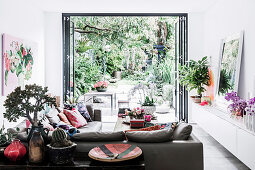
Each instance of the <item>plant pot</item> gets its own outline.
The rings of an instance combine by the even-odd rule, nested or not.
[[[144,113],[147,114],[153,114],[156,110],[156,106],[143,106],[140,108],[144,109]]]
[[[115,71],[113,72],[114,78],[115,78],[119,80],[121,80],[121,71]]]
[[[32,126],[32,128],[27,128],[27,135],[28,133],[27,141],[31,141],[30,140],[34,132],[35,131],[36,131],[40,132],[42,137],[43,137],[44,143],[48,143],[49,141],[48,136],[49,130],[47,128],[43,128],[43,125],[38,125],[40,126]]]
[[[77,144],[73,143],[73,145],[66,147],[59,148],[53,147],[49,144],[47,146],[49,150],[48,151],[50,163],[51,162],[54,164],[67,164],[72,162],[73,160],[73,155],[76,148]]]
[[[199,96],[190,96],[194,103],[201,103],[201,97]]]
[[[96,90],[99,92],[106,92],[107,90],[107,88],[98,88],[97,86]]]

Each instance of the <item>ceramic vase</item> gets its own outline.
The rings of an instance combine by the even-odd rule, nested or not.
[[[10,160],[14,162],[20,160],[25,156],[26,152],[26,147],[19,141],[21,140],[16,139],[4,150],[4,154],[6,158],[7,157]]]
[[[42,137],[40,132],[38,131],[34,131],[31,138],[29,142],[29,162],[32,163],[39,163],[43,162],[44,154],[44,141]]]

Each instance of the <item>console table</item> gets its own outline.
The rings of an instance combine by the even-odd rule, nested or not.
[[[242,122],[230,117],[230,114],[218,109],[214,107],[206,106],[201,106],[192,102],[191,101],[192,120],[200,126],[209,134],[228,150],[251,169],[255,169],[255,133],[247,129]]]
[[[111,163],[107,162],[100,162],[92,159],[88,157],[88,153],[76,153],[74,157],[74,160],[72,164],[62,165],[54,165],[50,163],[46,160],[44,163],[38,164],[29,164],[27,157],[23,160],[19,162],[13,163],[5,159],[0,159],[0,169],[17,170],[34,170],[32,169],[41,170],[47,169],[58,170],[69,170],[73,169],[86,170],[104,170],[108,169],[115,170],[130,170],[128,169],[137,170],[144,170],[145,168],[145,164],[143,155],[141,155],[137,158],[131,160],[120,162]]]

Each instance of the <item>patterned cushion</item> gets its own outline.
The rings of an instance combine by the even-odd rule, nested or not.
[[[140,129],[127,130],[124,132],[135,131],[150,131],[159,130],[162,128],[158,125],[153,126]]]
[[[92,122],[92,120],[88,111],[86,105],[82,103],[78,103],[76,110],[77,108],[78,110],[82,116],[86,119],[87,122]]]
[[[67,117],[73,126],[77,128],[87,125],[87,122],[85,118],[80,114],[78,110],[74,110],[72,111],[64,109],[64,113]]]
[[[68,125],[72,125],[71,124],[68,119],[66,115],[62,112],[61,111],[58,115],[61,120],[62,121]]]
[[[51,123],[59,123],[61,121],[59,115],[58,117],[59,111],[58,113],[57,109],[53,108],[48,111],[50,112],[45,113],[45,115],[48,119],[50,122]]]

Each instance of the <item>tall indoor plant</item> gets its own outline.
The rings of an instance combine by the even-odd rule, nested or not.
[[[45,104],[47,104],[51,106],[56,106],[56,99],[47,95],[48,90],[47,87],[42,87],[38,85],[35,84],[31,85],[26,85],[24,90],[21,89],[21,87],[17,87],[13,92],[8,95],[6,100],[5,101],[4,105],[6,109],[6,112],[4,113],[4,117],[10,121],[15,121],[21,117],[25,117],[29,120],[32,125],[32,127],[28,136],[28,140],[30,139],[34,130],[40,131],[45,140],[46,138],[47,140],[47,136],[38,118],[38,113],[44,109]],[[31,116],[33,113],[33,117]]]
[[[191,96],[197,100],[194,101],[200,103],[202,95],[202,93],[206,90],[204,86],[208,86],[209,84],[209,80],[210,78],[208,72],[209,66],[207,56],[206,56],[199,60],[198,61],[190,60],[188,63],[188,65],[179,66],[179,76],[180,84],[182,85],[186,85],[189,91],[196,89],[197,91],[197,96]]]

